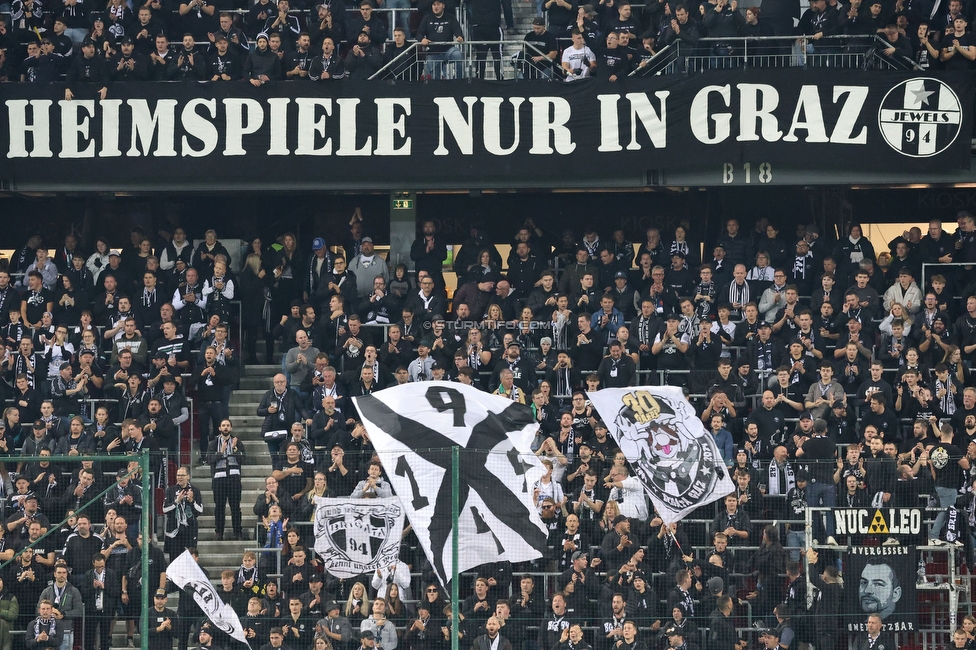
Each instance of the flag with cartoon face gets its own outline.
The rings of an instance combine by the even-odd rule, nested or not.
[[[607,423],[611,435],[627,458],[636,476],[640,479],[658,514],[667,523],[678,521],[699,506],[718,500],[735,489],[713,437],[704,427],[691,404],[687,401],[678,387],[648,387],[610,388],[587,394],[588,398]]]

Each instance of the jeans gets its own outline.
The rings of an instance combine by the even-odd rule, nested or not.
[[[71,650],[73,646],[74,635],[73,628],[73,621],[64,621],[70,629],[66,629],[64,633],[63,639],[59,650]]]
[[[390,39],[393,38],[393,29],[398,26],[404,30],[409,38],[410,32],[410,4],[409,0],[387,0],[385,7],[391,9],[397,9],[398,11],[392,12],[389,22]]]
[[[815,53],[814,46],[811,42],[801,39],[801,40],[793,43],[793,57],[792,64],[795,66],[806,66],[807,62],[807,55]]]
[[[451,46],[446,52],[438,53],[434,53],[428,52],[426,56],[425,69],[425,73],[434,79],[456,79],[461,77],[461,62],[463,58],[460,48],[456,46]]]
[[[803,549],[805,545],[805,534],[803,530],[796,531],[791,530],[787,531],[786,544],[790,559],[795,561],[799,561],[801,554],[801,549]]]
[[[836,504],[836,490],[833,484],[811,480],[808,485],[806,493],[807,506],[833,508]],[[815,511],[812,518],[814,537],[820,539],[819,534],[824,531],[824,520],[826,520],[826,537],[833,536],[835,531],[833,517],[829,512]]]
[[[956,490],[952,488],[936,487],[936,491],[939,503],[940,510],[930,530],[929,539],[934,540],[939,539],[941,534],[942,529],[946,522],[948,515],[948,508],[954,505],[958,495]]]
[[[72,42],[74,47],[79,48],[84,39],[88,34],[88,30],[84,28],[79,28],[66,28],[65,33],[70,39]]]

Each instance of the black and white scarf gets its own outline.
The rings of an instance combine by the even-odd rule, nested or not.
[[[750,302],[750,289],[748,283],[744,281],[741,286],[734,281],[730,283],[728,293],[728,302],[731,304],[739,304],[744,305]],[[734,311],[738,314],[738,309]]]
[[[952,385],[951,375],[946,383],[936,379],[935,384],[935,394],[937,395],[939,390],[944,390],[945,394],[939,398],[939,406],[946,416],[951,416],[955,414],[956,410],[956,404],[951,391]]]
[[[36,639],[41,632],[47,632],[49,641],[55,636],[57,619],[53,617],[49,619],[45,620],[39,617],[35,619],[33,627],[34,638]]]
[[[795,476],[793,467],[787,462],[783,470],[780,469],[775,459],[769,463],[768,473],[769,479],[768,494],[772,495],[787,494],[796,486]],[[780,480],[785,480],[785,485],[781,492]],[[781,478],[781,470],[784,473]]]

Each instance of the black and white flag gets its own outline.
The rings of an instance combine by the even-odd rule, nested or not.
[[[530,487],[544,474],[544,468],[531,451],[530,444],[538,427],[528,407],[461,384],[446,382],[422,382],[395,386],[353,400],[408,518],[439,578],[446,585],[452,574],[452,447],[460,446],[459,467],[458,572],[462,572],[482,564],[500,561],[520,562],[540,558],[546,551],[547,532],[533,504]]]
[[[679,387],[645,387],[635,388],[606,388],[586,395],[607,423],[611,435],[628,460],[662,519],[668,524],[677,521],[700,506],[718,500],[733,491],[734,487],[713,437],[705,428]]]
[[[183,590],[185,596],[191,596],[203,612],[217,628],[242,643],[247,644],[247,640],[238,616],[229,603],[224,603],[213,585],[187,549],[170,563],[166,570],[167,578]]]
[[[398,561],[404,518],[404,512],[398,497],[369,499],[355,498],[331,498],[317,497],[314,519],[315,549],[322,559],[325,568],[331,575],[341,578],[350,578],[365,574],[371,574]]]

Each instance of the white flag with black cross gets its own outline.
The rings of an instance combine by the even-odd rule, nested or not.
[[[432,381],[400,385],[352,399],[410,522],[442,584],[447,584],[452,574],[452,447],[459,446],[458,573],[486,563],[502,561],[519,562],[540,558],[547,553],[547,532],[533,502],[533,487],[546,471],[530,446],[538,426],[528,407],[459,383]]]

